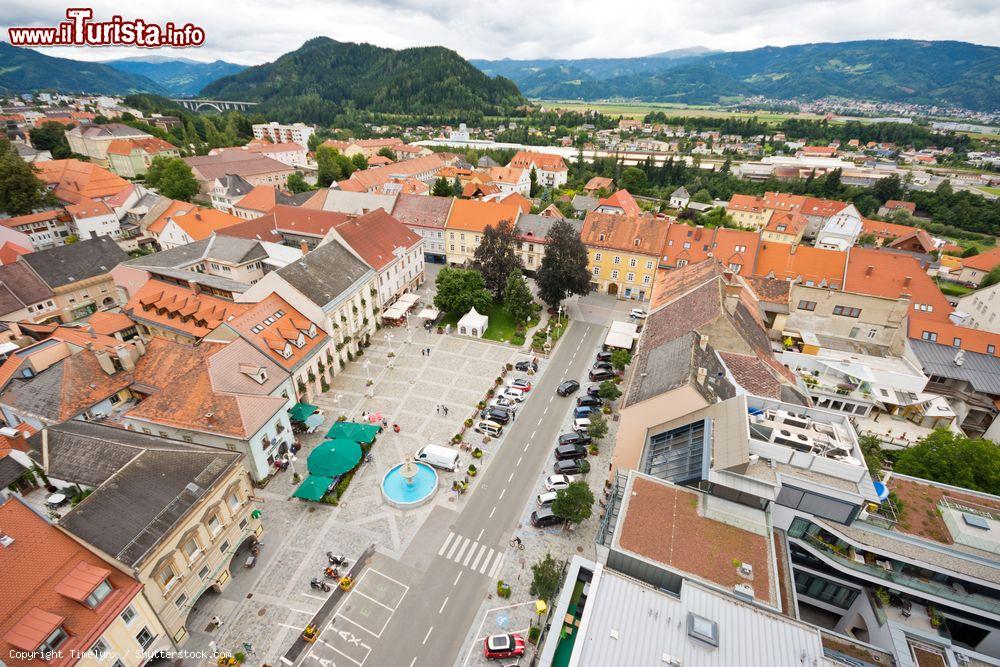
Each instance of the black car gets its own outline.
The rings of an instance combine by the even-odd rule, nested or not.
[[[558,446],[569,445],[585,445],[591,443],[591,437],[585,433],[572,432],[560,435],[557,441]]]
[[[515,363],[514,367],[516,371],[526,372],[530,370],[537,372],[538,368],[538,364],[533,361],[528,361],[526,360]]]
[[[546,507],[533,511],[530,518],[531,523],[535,528],[540,528],[557,525],[564,523],[565,519],[554,514],[550,508]]]
[[[600,385],[592,385],[587,388],[586,393],[588,396],[599,397]]]
[[[600,407],[603,403],[602,399],[598,397],[590,395],[579,397],[576,401],[578,407],[588,406],[591,407]]]
[[[493,421],[499,424],[508,424],[511,420],[511,415],[509,411],[501,407],[494,406],[483,409],[480,414],[480,418]]]
[[[561,396],[567,396],[577,391],[580,387],[579,382],[572,380],[565,380],[557,388],[557,394]]]
[[[596,356],[597,361],[606,362],[610,362],[611,358],[611,351],[599,351]]]
[[[587,454],[587,450],[584,446],[577,444],[571,444],[569,445],[560,445],[555,448],[555,458],[558,460],[575,459],[586,458]]]
[[[613,370],[613,367],[611,363],[606,361],[597,361],[593,364],[592,368],[596,370]]]
[[[613,371],[605,369],[594,369],[589,372],[589,377],[590,381],[595,382],[614,379],[615,375]]]
[[[586,459],[568,459],[556,461],[553,469],[555,474],[564,474],[573,475],[582,474],[588,472],[590,468],[589,463]]]

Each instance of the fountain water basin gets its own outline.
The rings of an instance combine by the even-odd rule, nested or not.
[[[437,489],[438,476],[436,472],[431,466],[419,462],[407,461],[390,469],[383,478],[381,486],[383,496],[389,504],[401,509],[410,509],[421,505],[431,500]]]

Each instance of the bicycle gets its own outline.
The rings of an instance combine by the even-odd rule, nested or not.
[[[514,547],[520,550],[524,550],[525,547],[523,543],[520,538],[514,537],[509,542],[509,546]]]

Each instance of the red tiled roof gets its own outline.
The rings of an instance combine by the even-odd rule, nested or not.
[[[947,318],[934,318],[922,313],[912,313],[908,320],[908,334],[911,339],[924,339],[924,332],[936,333],[936,343],[963,349],[967,351],[1000,356],[1000,334],[955,325]],[[989,352],[989,346],[993,346],[993,352]],[[955,345],[956,339],[959,344]]]
[[[619,208],[623,210],[625,215],[638,215],[642,213],[642,210],[630,193],[626,190],[619,190],[606,198],[598,200],[597,207],[605,206],[610,207]]]
[[[533,163],[538,170],[553,172],[558,171],[568,171],[568,168],[561,156],[557,155],[522,150],[515,154],[507,166],[525,169],[529,169]]]
[[[213,208],[196,207],[190,210],[173,215],[170,219],[188,235],[194,241],[199,241],[210,237],[213,233],[223,229],[244,222],[241,218]]]
[[[659,258],[664,249],[670,225],[666,220],[657,219],[649,215],[621,215],[610,213],[599,213],[592,211],[587,214],[581,229],[581,238],[585,245],[595,248],[605,248],[622,252],[655,256]]]
[[[257,185],[248,194],[235,203],[235,206],[242,209],[256,211],[263,214],[272,210],[277,202],[277,187],[270,185]]]
[[[785,234],[798,237],[808,224],[808,221],[803,214],[791,211],[778,211],[772,215],[764,229],[781,234]]]
[[[976,269],[987,273],[1000,264],[1000,246],[993,249],[961,260],[964,268]]]
[[[74,219],[82,219],[106,215],[114,215],[113,211],[107,204],[102,201],[96,201],[90,198],[81,199],[77,204],[66,205],[66,209]]]
[[[403,160],[386,166],[371,168],[354,172],[349,178],[338,183],[341,189],[351,191],[362,192],[372,190],[382,185],[395,177],[405,177],[414,176],[427,172],[435,172],[446,164],[446,160],[440,153],[433,154],[408,160]]]
[[[807,198],[801,195],[794,195],[785,193],[771,192],[766,192],[761,200],[765,208],[774,210],[797,211],[801,209],[806,203]]]
[[[777,399],[781,399],[781,384],[771,371],[769,366],[756,356],[745,355],[728,352],[719,352],[720,356],[738,384],[749,393],[759,396]]]
[[[195,205],[186,202],[173,200],[171,204],[154,220],[147,224],[147,232],[154,235],[161,233],[169,220],[173,216],[185,213],[195,208]]]
[[[419,242],[422,238],[380,208],[364,215],[341,222],[335,228],[337,232],[352,249],[367,263],[378,272],[397,259],[393,251],[398,248],[408,250]]]
[[[804,201],[798,211],[805,215],[812,215],[822,217],[829,217],[838,213],[848,206],[848,203],[840,201],[808,197]]]
[[[797,280],[807,284],[811,282],[817,286],[821,285],[837,289],[843,284],[847,257],[847,252],[765,241],[760,244],[754,274],[761,277],[772,277],[785,280]]]
[[[87,324],[95,333],[107,336],[136,325],[126,314],[122,313],[103,311],[97,311],[87,320]]]
[[[16,261],[19,256],[28,254],[32,252],[32,250],[9,241],[4,243],[0,248],[0,265],[5,265]]]
[[[905,236],[913,232],[916,228],[910,226],[893,223],[862,218],[862,234],[872,234],[879,238],[885,239]]]
[[[762,198],[750,195],[738,194],[733,194],[727,206],[727,210],[732,210],[759,213],[767,209]]]
[[[613,179],[605,177],[593,176],[584,187],[584,191],[594,191],[602,189],[609,190],[613,187]]]
[[[881,250],[855,247],[849,253],[844,291],[890,298],[908,297],[912,304],[911,311],[918,305],[933,307],[933,310],[916,310],[921,316],[936,320],[947,320],[952,308],[947,299],[914,256]]]
[[[261,301],[252,305],[243,314],[228,322],[230,326],[273,361],[287,370],[295,369],[303,360],[310,358],[316,349],[324,344],[328,338],[324,331],[316,326],[281,297],[273,293]],[[292,356],[284,357],[283,351],[289,351]],[[296,345],[297,341],[302,341],[302,348]],[[259,331],[253,331],[254,327],[259,327]],[[311,329],[314,336],[308,336]],[[274,320],[267,323],[268,318]]]
[[[15,217],[0,219],[0,224],[6,227],[13,229],[20,226],[49,221],[56,220],[68,221],[70,217],[66,214],[65,209],[54,209]]]
[[[168,142],[155,137],[147,137],[149,138],[131,139],[120,139],[114,140],[108,145],[107,153],[129,156],[133,150],[138,150],[151,155],[167,152],[177,151],[177,148]]]
[[[444,229],[454,199],[445,197],[424,196],[400,194],[395,201],[392,213],[393,217],[407,225]]]
[[[202,338],[222,323],[245,312],[251,304],[236,303],[205,293],[196,294],[191,288],[152,279],[144,284],[129,301],[124,310],[136,321],[145,321],[170,330],[175,330],[196,338]]]
[[[78,202],[86,198],[100,199],[111,196],[132,185],[128,181],[95,164],[74,159],[43,161],[34,165],[39,170],[38,177],[53,189],[55,196],[65,202]]]
[[[319,210],[285,205],[276,205],[264,216],[226,228],[221,233],[222,235],[276,242],[281,242],[275,236],[274,232],[317,237],[322,238],[336,225],[348,219],[348,215],[340,212]]]
[[[495,226],[503,219],[515,224],[521,210],[519,206],[500,202],[475,200],[466,200],[456,199],[452,205],[445,228],[466,231],[481,232],[488,226]]]
[[[884,205],[887,209],[894,211],[895,210],[905,210],[914,215],[916,211],[916,204],[913,202],[908,202],[889,199],[891,200],[886,201]]]

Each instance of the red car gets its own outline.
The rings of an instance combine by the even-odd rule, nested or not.
[[[487,637],[484,641],[484,657],[487,659],[498,659],[522,656],[525,650],[525,643],[523,637],[519,634],[513,633],[511,634],[498,634]]]

